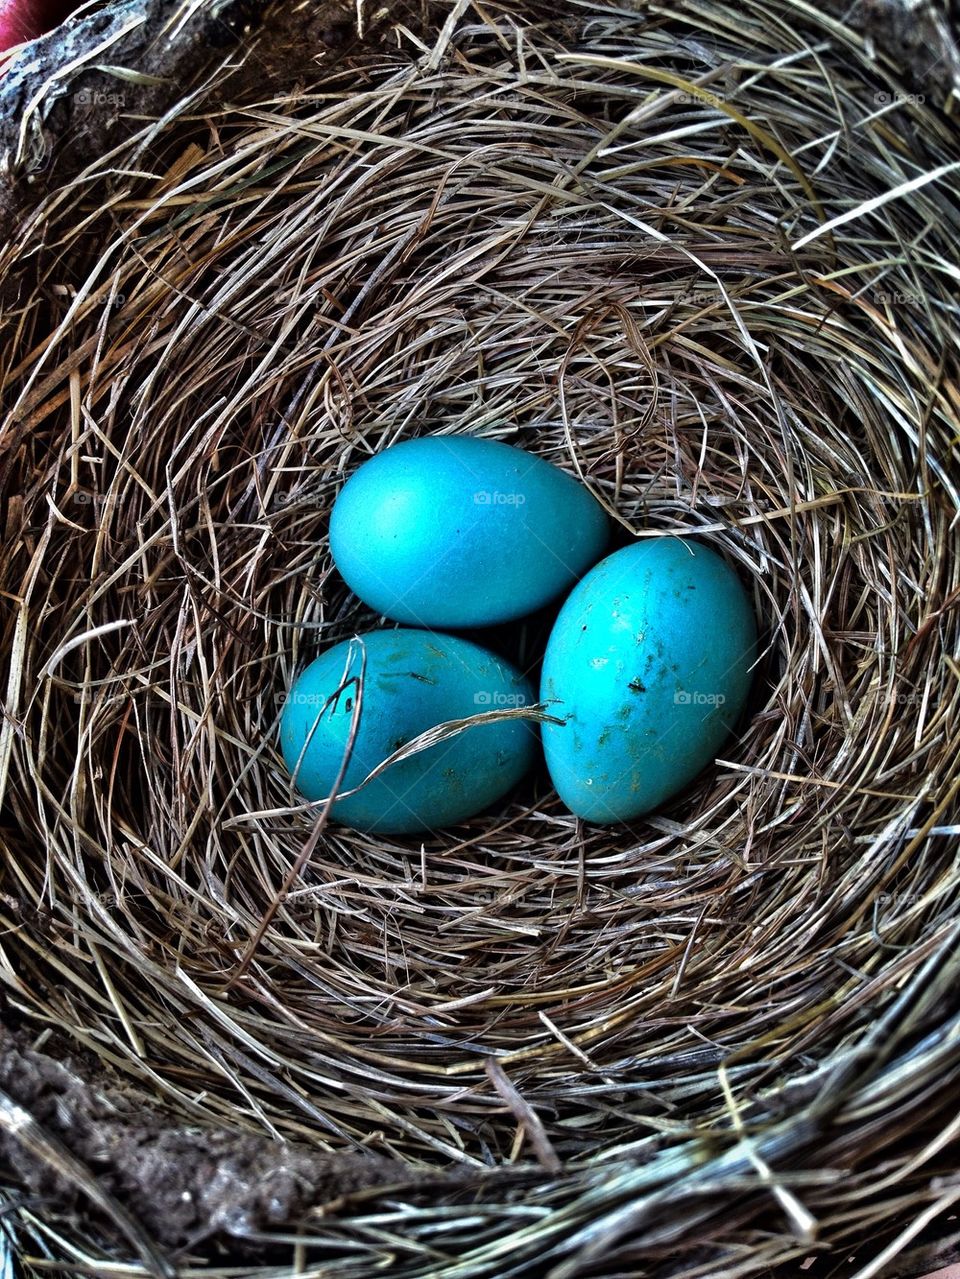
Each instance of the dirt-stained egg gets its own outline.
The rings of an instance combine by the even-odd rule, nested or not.
[[[506,661],[478,645],[456,637],[413,629],[391,629],[371,632],[330,647],[302,671],[286,697],[280,723],[281,751],[298,790],[309,800],[324,799],[333,791],[356,720],[352,750],[330,817],[355,829],[388,833],[421,832],[457,823],[477,814],[505,795],[530,768],[537,750],[537,731],[529,719],[515,718],[471,725],[455,735],[394,763],[364,785],[360,785],[375,767],[423,732],[438,725],[494,710],[509,710],[534,704],[534,693],[528,681]]]
[[[737,575],[718,554],[692,540],[666,537],[638,542],[603,559],[576,586],[565,601],[549,637],[542,671],[541,698],[548,712],[564,722],[542,725],[543,745],[551,778],[564,804],[579,817],[601,824],[629,821],[664,803],[713,761],[741,713],[749,692],[757,637],[753,608]]]

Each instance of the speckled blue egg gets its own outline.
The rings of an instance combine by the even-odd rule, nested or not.
[[[543,745],[551,778],[564,804],[579,817],[602,824],[628,821],[663,804],[713,761],[741,713],[750,689],[757,640],[755,618],[748,596],[734,571],[715,552],[687,539],[668,537],[636,543],[603,559],[569,594],[549,637],[542,673],[541,700],[554,703],[547,709],[564,723],[543,725]]]
[[[434,436],[398,443],[366,461],[351,475],[335,500],[330,523],[330,547],[336,567],[355,594],[378,613],[414,626],[463,628],[493,625],[528,614],[556,597],[598,560],[606,546],[609,526],[605,511],[584,485],[567,472],[526,451],[499,442],[468,436]]]
[[[301,672],[285,701],[279,728],[282,755],[300,793],[312,801],[331,794],[344,757],[354,716],[359,716],[350,760],[338,794],[358,786],[375,767],[416,736],[438,724],[488,711],[531,705],[536,701],[530,684],[509,663],[481,647],[460,638],[412,629],[375,631],[329,648]],[[421,832],[459,822],[484,810],[511,789],[531,766],[536,752],[537,735],[531,720],[518,719],[476,725],[392,765],[360,789],[333,802],[331,818],[359,830],[389,833]],[[358,713],[356,706],[361,675],[363,693]]]

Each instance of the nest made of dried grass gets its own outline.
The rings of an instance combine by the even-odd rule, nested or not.
[[[857,1274],[873,1275],[960,1197],[948,1151],[956,1133],[959,653],[957,135],[951,119],[903,88],[847,28],[800,5],[710,4],[638,10],[580,4],[554,22],[525,5],[454,5],[429,40],[400,24],[391,42],[275,99],[217,108],[194,96],[46,199],[5,247],[2,614],[8,672],[0,758],[5,820],[0,973],[11,1004],[35,1031],[52,1026],[179,1122],[302,1142],[321,1152],[373,1151],[434,1182],[277,1220],[222,1214],[219,1242],[156,1213],[147,1230],[186,1273],[422,1276],[747,1275],[860,1249]],[[538,776],[496,811],[422,842],[317,826],[317,810],[293,797],[274,740],[283,691],[317,649],[376,624],[333,572],[324,534],[332,497],[353,466],[397,439],[469,431],[519,444],[581,476],[632,536],[692,533],[721,550],[749,582],[765,632],[754,708],[722,760],[673,805],[625,830],[583,826]],[[147,1274],[97,1213],[60,1212],[40,1197],[8,1215],[30,1274]],[[534,624],[494,641],[530,664],[542,635]]]

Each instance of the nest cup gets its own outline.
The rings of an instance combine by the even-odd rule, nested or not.
[[[225,1217],[216,1241],[153,1236],[211,1271],[247,1257],[245,1273],[421,1276],[794,1273],[802,1257],[896,1254],[956,1200],[947,1149],[958,1068],[956,924],[960,625],[956,245],[960,239],[953,123],[889,76],[848,29],[803,9],[790,25],[749,3],[733,26],[720,6],[643,15],[600,9],[550,23],[517,8],[456,9],[425,44],[408,31],[274,101],[204,111],[188,100],[41,203],[3,249],[8,280],[0,597],[9,674],[0,764],[5,806],[1,973],[10,1002],[36,1033],[51,1027],[178,1122],[287,1139],[327,1153],[373,1151],[432,1184],[282,1221]],[[421,841],[326,826],[292,792],[275,743],[283,694],[317,651],[377,624],[336,575],[325,539],[330,506],[346,475],[374,452],[417,435],[467,432],[519,445],[580,476],[631,536],[693,535],[725,554],[751,589],[764,634],[752,708],[721,760],[672,804],[624,828],[579,824],[538,776],[489,813]],[[9,1222],[29,1267],[128,1261],[124,1274],[147,1273],[104,1217],[25,1206]],[[532,627],[493,637],[508,656],[534,662],[538,635]]]

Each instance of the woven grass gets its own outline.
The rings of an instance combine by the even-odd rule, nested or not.
[[[859,1279],[880,1273],[960,1200],[952,1161],[960,1062],[957,835],[960,830],[960,447],[957,129],[934,105],[910,96],[845,27],[802,6],[706,3],[641,14],[584,4],[554,22],[523,6],[457,4],[428,42],[400,26],[391,44],[273,100],[213,109],[192,98],[46,200],[4,248],[1,618],[9,671],[0,753],[4,810],[0,972],[10,1003],[37,1033],[52,1026],[178,1121],[290,1140],[332,1153],[368,1150],[436,1183],[390,1194],[370,1191],[287,1222],[225,1221],[219,1241],[160,1240],[185,1274],[427,1277],[798,1274],[823,1275],[854,1252]],[[275,743],[283,692],[317,650],[377,624],[337,578],[324,537],[331,503],[345,476],[371,453],[412,435],[464,431],[516,443],[579,475],[631,536],[691,533],[724,552],[751,587],[764,635],[752,713],[717,765],[665,810],[621,829],[579,824],[538,775],[495,811],[425,840],[367,836],[327,823],[292,794]],[[96,1213],[60,1212],[40,1197],[7,1214],[29,1275],[150,1273]],[[491,641],[530,666],[543,635],[534,625]]]

